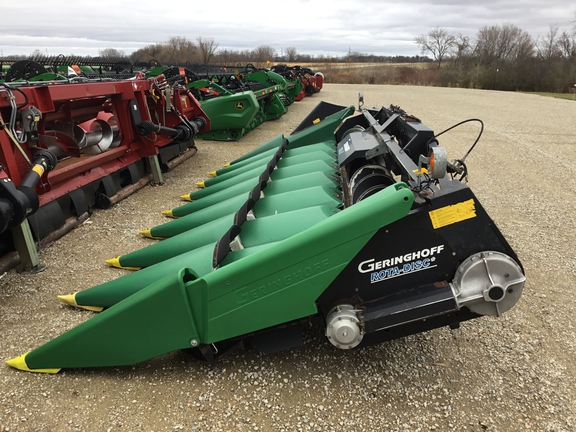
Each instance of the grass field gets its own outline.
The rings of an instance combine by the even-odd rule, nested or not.
[[[576,95],[573,91],[573,93],[560,93],[540,92],[526,92],[530,94],[535,94],[543,96],[550,97],[565,99],[570,100],[576,100]]]
[[[364,63],[342,62],[338,63],[318,62],[314,63],[299,64],[300,65],[322,73],[327,83],[350,84],[404,84],[423,85],[430,84],[432,78],[437,72],[437,70],[429,68],[430,63]]]
[[[338,62],[312,62],[310,63],[289,63],[290,66],[298,65],[309,68],[324,75],[325,82],[335,84],[377,84],[439,86],[450,86],[455,87],[472,85],[471,81],[462,84],[457,81],[451,83],[442,78],[441,74],[435,63],[396,63]],[[525,93],[576,101],[576,85],[570,93],[534,92],[522,92]],[[482,85],[476,82],[475,86],[482,87]]]
[[[288,63],[289,66],[293,66],[297,65],[310,68],[314,70],[337,69],[360,69],[384,67],[403,67],[424,68],[431,63],[400,63],[378,62],[371,63],[369,62],[323,62],[301,63],[295,62],[297,63]]]

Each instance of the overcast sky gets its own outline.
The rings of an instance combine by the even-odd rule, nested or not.
[[[576,16],[576,4],[565,0],[413,0],[408,2],[403,0],[286,0],[282,1],[228,0],[207,1],[95,0],[53,0],[42,2],[35,0],[3,1],[0,31],[0,55],[30,54],[37,49],[47,55],[68,54],[97,56],[99,49],[114,48],[128,54],[146,45],[167,41],[170,36],[183,36],[195,42],[198,36],[214,38],[220,47],[237,50],[252,49],[260,45],[270,45],[279,52],[285,47],[294,47],[301,53],[340,56],[352,51],[378,55],[416,55],[420,52],[413,39],[437,26],[472,37],[484,26],[511,23],[530,33],[533,37],[544,36],[552,25],[558,25],[561,30],[571,30]]]

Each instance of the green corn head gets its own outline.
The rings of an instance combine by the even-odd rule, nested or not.
[[[60,299],[73,306],[103,311],[84,323],[25,355],[7,361],[14,368],[40,372],[56,372],[61,369],[134,364],[174,350],[190,349],[210,362],[238,344],[249,343],[268,353],[299,344],[302,326],[323,325],[327,339],[337,348],[353,349],[445,325],[456,326],[462,321],[485,315],[499,315],[514,305],[521,294],[525,278],[517,257],[469,188],[461,180],[466,173],[461,165],[447,162],[431,130],[395,106],[363,110],[353,117],[354,108],[321,103],[290,136],[278,136],[218,171],[197,190],[184,195],[190,202],[165,213],[176,219],[141,232],[149,237],[166,239],[138,251],[109,260],[111,265],[138,270],[122,277]]]

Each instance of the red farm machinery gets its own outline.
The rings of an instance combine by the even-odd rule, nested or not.
[[[68,77],[50,72],[37,62],[20,61],[11,65],[4,77],[6,81],[0,84],[0,234],[0,256],[4,256],[2,266],[10,268],[19,258],[23,272],[38,270],[35,242],[41,242],[56,233],[66,232],[89,214],[93,206],[106,208],[149,182],[163,183],[162,173],[196,152],[194,135],[210,130],[210,121],[193,95],[183,84],[180,76],[167,78],[163,75],[147,78],[132,71],[114,71],[106,67],[98,73],[97,68],[86,66],[93,74]]]

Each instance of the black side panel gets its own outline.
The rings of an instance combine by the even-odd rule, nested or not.
[[[324,316],[335,306],[339,304],[359,305],[389,297],[397,299],[404,295],[408,301],[412,295],[411,290],[430,284],[451,282],[460,263],[474,253],[489,250],[503,252],[518,261],[516,256],[497,228],[468,187],[455,182],[454,191],[441,195],[413,210],[407,217],[379,230],[365,246],[349,263],[340,274],[318,299],[318,304]],[[472,201],[474,205],[474,217],[457,221],[444,226],[434,228],[429,212],[440,209],[450,210],[452,205]]]
[[[375,302],[370,302],[360,306],[363,310],[360,318],[364,323],[366,332],[371,333],[402,324],[445,313],[449,311],[456,311],[458,308],[449,284],[436,283],[431,285],[423,286],[405,293],[390,296]]]
[[[334,114],[342,110],[348,108],[346,107],[328,103],[323,101],[321,101],[303,120],[297,127],[297,128],[292,131],[291,136],[317,123],[313,122],[318,119],[322,120],[329,116]]]
[[[302,328],[299,326],[286,326],[270,331],[259,332],[252,336],[247,338],[246,341],[263,353],[268,354],[283,350],[300,346],[303,342],[302,333]]]
[[[480,317],[479,315],[472,312],[466,308],[462,308],[461,310],[417,321],[412,322],[372,333],[366,333],[362,341],[355,349],[373,345],[387,341],[392,340],[446,326],[454,328],[458,328],[460,322]]]

